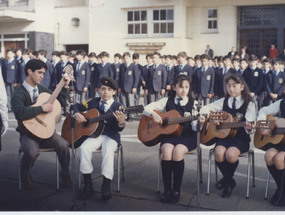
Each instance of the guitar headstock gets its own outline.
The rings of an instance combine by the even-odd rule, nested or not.
[[[65,76],[66,75],[68,75],[71,79],[73,76],[73,72],[74,74],[73,67],[73,66],[69,64],[65,66],[63,70]]]
[[[275,120],[260,120],[256,122],[256,127],[262,129],[268,129],[273,130],[276,126]]]
[[[222,111],[220,112],[210,112],[208,116],[209,119],[211,120],[215,120],[222,121],[226,120],[229,116],[227,112]]]
[[[131,113],[129,112],[136,113],[142,113],[144,111],[144,107],[141,105],[133,106],[126,108],[122,105],[119,107],[119,110],[123,112],[124,113]]]

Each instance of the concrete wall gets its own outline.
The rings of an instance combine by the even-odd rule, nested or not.
[[[54,35],[50,33],[42,32],[36,32],[32,31],[34,32],[29,32],[29,48],[32,50],[38,50],[43,49],[47,51],[48,53],[47,57],[50,58],[51,56],[52,51],[54,51]]]

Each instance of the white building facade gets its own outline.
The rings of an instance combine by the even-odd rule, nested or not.
[[[214,51],[214,55],[226,55],[232,47],[239,48],[246,45],[250,51],[259,55],[266,55],[271,42],[277,43],[279,51],[283,50],[285,42],[285,0],[48,0],[1,0],[0,5],[0,37],[1,51],[3,52],[9,47],[30,48],[34,50],[45,49],[49,51],[56,50],[65,50],[69,51],[82,48],[89,52],[93,51],[97,54],[103,51],[109,52],[111,56],[116,53],[122,53],[126,51],[132,53],[137,52],[143,55],[150,52],[158,51],[162,54],[176,54],[181,51],[186,51],[189,56],[204,53],[206,45],[209,44]]]

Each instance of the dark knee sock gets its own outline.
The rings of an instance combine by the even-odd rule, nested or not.
[[[225,178],[226,178],[226,181],[230,182],[228,183],[232,182],[234,174],[234,173],[236,170],[239,163],[239,160],[238,160],[234,163],[230,163],[226,161],[227,171]]]
[[[173,190],[179,192],[180,192],[180,190],[182,182],[184,170],[184,159],[180,161],[173,161]]]
[[[221,172],[224,178],[227,173],[227,167],[226,163],[227,165],[226,161],[220,162],[215,161],[217,166]]]
[[[83,174],[84,184],[92,184],[91,174]]]
[[[275,182],[277,186],[277,189],[281,189],[281,183],[283,170],[277,170],[275,166],[276,165],[267,165],[267,167],[270,173],[274,179]]]
[[[172,178],[173,164],[171,160],[169,161],[165,160],[161,160],[162,174],[163,181],[164,185],[164,191],[171,191],[172,182]]]

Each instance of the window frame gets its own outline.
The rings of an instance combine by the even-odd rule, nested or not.
[[[127,19],[126,26],[126,35],[129,37],[147,37],[149,29],[148,26],[149,25],[148,20],[148,10],[146,9],[134,9],[130,10],[126,10],[126,21]],[[146,20],[141,21],[141,13],[142,11],[146,11]],[[135,34],[135,25],[136,25],[139,24],[140,26],[140,33]],[[133,20],[131,21],[128,20],[129,12],[133,12]],[[135,20],[135,12],[139,12],[140,20]],[[146,33],[142,33],[142,24],[146,24]],[[129,32],[129,25],[132,24],[133,26],[133,32],[131,35]]]
[[[219,18],[218,12],[218,8],[207,8],[206,11],[206,33],[218,33],[218,16]],[[209,17],[209,11],[213,11],[212,12],[214,15],[214,10],[216,10],[216,17]],[[209,28],[209,22],[211,22],[213,26],[214,22],[216,22],[216,28]]]
[[[162,37],[160,36],[167,37],[172,37],[174,36],[174,8],[156,8],[152,9],[152,36],[157,37]],[[154,20],[154,11],[159,11],[159,19],[160,17],[161,11],[162,11],[165,10],[166,12],[165,16],[165,20],[157,19],[159,20]],[[168,24],[171,23],[173,24],[173,32],[168,33]],[[166,29],[166,33],[161,33],[161,24],[162,24],[165,23]],[[159,24],[159,32],[157,33],[154,32],[154,26],[155,24]],[[169,11],[172,10],[172,17],[173,19],[167,19],[168,11]]]

